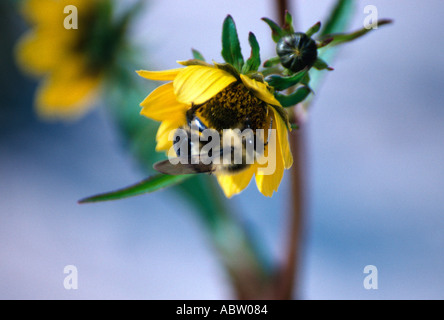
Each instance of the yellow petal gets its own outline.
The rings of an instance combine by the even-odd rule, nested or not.
[[[256,174],[256,184],[260,192],[267,197],[271,197],[275,191],[277,191],[282,179],[284,171],[284,161],[282,157],[282,148],[280,145],[280,139],[276,136],[275,143],[276,141],[275,150],[275,158],[271,154],[269,160],[274,162],[271,166],[275,165],[275,171],[271,174],[264,174],[265,171],[258,165],[258,170]],[[270,139],[267,148],[267,152],[272,152],[272,147],[273,139]],[[276,129],[277,124],[276,117],[273,112],[273,122],[272,129]],[[274,133],[279,134],[277,130]]]
[[[186,121],[185,116],[178,116],[180,117],[171,118],[162,122],[157,132],[156,139],[157,143],[156,147],[156,151],[167,151],[173,146],[173,142],[169,140],[170,131],[174,131],[185,124]]]
[[[38,114],[45,118],[60,118],[64,119],[77,117],[85,113],[93,103],[96,96],[101,79],[101,75],[97,73],[89,73],[85,71],[84,64],[81,59],[73,58],[70,59],[70,63],[58,69],[49,75],[42,84],[37,91],[36,104]]]
[[[65,40],[62,32],[59,36],[54,36],[47,32],[39,32],[31,32],[22,37],[15,49],[16,49],[16,58],[18,65],[22,67],[25,71],[37,76],[42,75],[53,70],[58,66],[62,65],[67,58],[67,46],[63,43]]]
[[[274,105],[281,106],[279,102],[269,90],[266,84],[255,80],[250,78],[247,76],[241,74],[240,76],[242,81],[246,87],[250,89],[256,96],[256,97],[269,104]]]
[[[224,192],[224,193],[227,198],[231,198],[232,196],[237,194],[244,190],[249,184],[253,176],[257,169],[255,164],[250,166],[250,167],[243,171],[239,173],[233,175],[223,174],[218,174],[217,177],[218,182]]]
[[[23,1],[22,12],[23,16],[28,19],[28,21],[35,24],[46,23],[51,23],[55,20],[63,21],[64,17],[63,14],[63,10],[64,6],[62,2],[58,1],[50,0],[29,0]]]
[[[288,169],[292,166],[293,162],[293,157],[290,149],[289,140],[289,134],[286,126],[285,123],[280,116],[273,111],[272,110],[274,119],[273,119],[276,123],[276,129],[279,142],[284,163],[284,169]]]
[[[142,70],[136,71],[140,76],[150,80],[163,81],[171,81],[175,79],[178,73],[184,69],[185,68],[180,68],[176,69],[173,69],[161,71],[150,71]]]
[[[75,0],[27,0],[22,7],[23,14],[34,24],[34,29],[23,36],[16,48],[16,56],[19,65],[32,74],[39,75],[53,70],[67,61],[69,62],[68,55],[73,54],[73,49],[78,45],[82,38],[89,30],[82,26],[83,17],[93,16],[97,1]],[[69,15],[63,12],[66,5],[74,5],[78,9],[79,21],[79,29],[65,29],[64,25],[64,21]]]
[[[201,104],[212,98],[218,93],[227,87],[227,86],[236,81],[235,77],[229,73],[223,70],[217,68],[204,66],[190,66],[183,69],[177,76],[174,81],[174,91],[178,101],[188,104],[194,103],[195,104]]]
[[[42,118],[51,119],[70,119],[79,117],[88,111],[96,98],[96,91],[100,83],[100,78],[97,76],[86,76],[82,78],[73,78],[69,79],[57,76],[52,76],[45,80],[39,88],[37,92],[36,104],[37,112]]]
[[[166,120],[173,117],[176,118],[178,114],[183,114],[185,117],[185,113],[189,106],[185,104],[179,103],[176,99],[173,88],[173,83],[171,82],[160,86],[157,88],[140,104],[143,108],[141,111],[141,114],[147,117],[157,121],[161,121]]]
[[[283,171],[284,171],[282,166],[281,165],[274,175],[259,175],[261,174],[256,175],[256,184],[258,189],[263,195],[268,197],[272,197],[273,193],[278,191],[278,188],[282,179],[283,175]]]

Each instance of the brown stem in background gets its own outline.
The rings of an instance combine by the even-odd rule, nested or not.
[[[290,141],[294,162],[290,172],[291,182],[290,207],[286,248],[286,253],[284,262],[279,279],[279,285],[278,289],[279,299],[293,299],[297,295],[300,251],[302,234],[303,214],[303,205],[304,191],[303,184],[304,180],[303,173],[303,164],[304,136],[301,128],[290,133]]]
[[[289,5],[288,0],[275,0],[277,12],[276,10],[276,12],[280,26],[282,26],[284,23],[284,18],[285,12],[287,9],[290,13],[291,11]]]
[[[298,271],[303,218],[304,179],[303,174],[303,169],[304,141],[302,128],[294,130],[289,134],[291,150],[293,156],[294,162],[290,171],[291,177],[290,208],[288,226],[288,236],[286,240],[285,259],[277,279],[276,299],[293,299],[297,295],[298,281]],[[277,13],[280,25],[284,25],[284,16],[286,10],[291,11],[287,0],[276,0]],[[291,123],[298,122],[295,115],[295,110],[291,110],[290,117]]]

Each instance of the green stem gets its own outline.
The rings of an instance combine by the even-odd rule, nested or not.
[[[196,208],[202,222],[207,230],[213,245],[218,253],[222,264],[225,268],[230,277],[237,299],[259,299],[263,294],[264,290],[267,286],[271,275],[270,262],[267,255],[260,251],[255,242],[252,236],[238,219],[234,215],[230,209],[221,191],[215,182],[214,177],[206,176],[196,176],[177,187],[182,191],[186,198],[199,198],[200,204]]]

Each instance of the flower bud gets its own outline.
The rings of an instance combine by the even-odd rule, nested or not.
[[[292,33],[294,34],[287,35],[283,37],[277,42],[276,51],[281,61],[281,64],[286,68],[296,73],[306,68],[311,68],[317,59],[317,45],[314,40],[303,33]]]

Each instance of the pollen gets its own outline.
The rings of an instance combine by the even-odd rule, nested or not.
[[[211,127],[219,131],[231,128],[238,128],[240,129],[249,128],[253,130],[265,128],[267,116],[267,104],[254,95],[241,83],[235,82],[220,92],[210,100],[198,107],[198,111],[201,116],[205,118]]]

